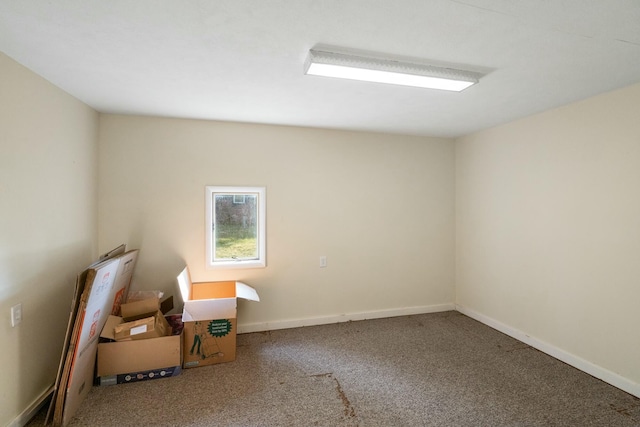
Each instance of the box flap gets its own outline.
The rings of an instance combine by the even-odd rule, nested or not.
[[[207,300],[185,301],[184,306],[183,314],[182,318],[183,322],[196,321],[200,321],[216,319],[227,319],[236,317],[236,311],[237,307],[236,302],[236,298],[225,298],[223,299]]]
[[[240,282],[236,282],[236,297],[244,299],[254,301],[260,301],[259,297],[255,289],[248,285],[244,283]]]
[[[166,314],[174,308],[173,297],[172,295],[163,300],[160,304],[160,311],[164,314]]]
[[[182,298],[184,302],[191,300],[191,286],[192,284],[188,267],[185,267],[181,273],[177,277],[178,283]]]
[[[125,321],[135,320],[155,314],[160,308],[160,301],[155,297],[147,298],[147,299],[130,302],[121,305],[121,314]]]
[[[122,318],[118,316],[109,315],[101,333],[100,337],[111,340],[115,340],[115,336],[114,331],[115,327],[123,322]]]

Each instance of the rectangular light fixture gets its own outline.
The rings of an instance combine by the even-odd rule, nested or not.
[[[392,60],[364,57],[311,49],[305,64],[305,74],[310,75],[339,78],[425,88],[446,90],[459,92],[478,82],[482,74],[475,72]]]

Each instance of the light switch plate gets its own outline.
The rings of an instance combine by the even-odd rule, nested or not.
[[[22,307],[21,303],[20,303],[11,307],[11,326],[14,327],[21,323],[22,319]]]

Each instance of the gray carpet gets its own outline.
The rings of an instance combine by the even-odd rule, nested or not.
[[[236,362],[184,370],[179,377],[114,386],[93,387],[70,426],[447,426],[640,426],[640,400],[457,312],[447,312],[239,335]],[[28,425],[41,425],[44,418],[40,415]]]

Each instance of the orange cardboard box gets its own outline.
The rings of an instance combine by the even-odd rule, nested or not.
[[[259,297],[255,289],[243,283],[235,281],[207,282],[192,283],[188,269],[186,266],[178,277],[178,282],[184,303],[182,318],[184,326],[183,367],[188,368],[202,366],[231,361],[235,360],[236,353],[237,315],[237,298],[259,301]]]

